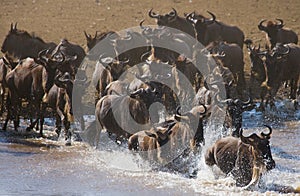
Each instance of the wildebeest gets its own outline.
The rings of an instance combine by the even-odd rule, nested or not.
[[[167,26],[172,28],[177,29],[190,35],[193,37],[195,37],[195,31],[193,25],[184,18],[179,16],[178,17],[177,11],[173,8],[172,7],[172,11],[164,15],[160,15],[153,12],[152,9],[148,12],[149,17],[157,19],[157,25],[162,26]]]
[[[268,21],[265,27],[264,25],[262,24],[268,20],[263,19],[265,20],[261,20],[258,25],[258,29],[265,32],[268,40],[269,40],[271,48],[273,48],[276,44],[277,43],[282,43],[284,44],[293,43],[297,44],[298,42],[298,38],[297,34],[293,31],[289,29],[283,28],[284,24],[282,19],[275,19],[280,23],[276,23],[272,21]]]
[[[148,89],[139,89],[129,95],[107,95],[101,98],[96,105],[95,113],[97,126],[96,134],[95,139],[96,141],[96,145],[98,145],[99,139],[99,135],[102,129],[106,129],[109,134],[116,134],[116,141],[121,141],[130,137],[134,133],[141,130],[147,129],[150,125],[151,120],[150,115],[148,110],[152,103],[160,100],[161,96],[157,94],[156,89],[146,88]]]
[[[276,94],[279,88],[284,81],[290,81],[290,88],[291,86],[290,97],[292,99],[296,99],[299,78],[300,72],[300,62],[299,58],[300,52],[300,47],[292,43],[288,44],[279,44],[274,45],[276,46],[269,52],[268,51],[262,52],[259,54],[265,57],[264,62],[265,69],[266,75],[265,80],[262,84],[262,87],[266,88],[272,99]],[[298,105],[295,101],[295,107]]]
[[[20,61],[16,68],[9,72],[6,76],[6,80],[9,91],[9,95],[7,99],[7,106],[8,112],[7,117],[3,126],[3,130],[5,130],[8,122],[8,120],[14,120],[14,126],[15,130],[17,130],[22,100],[23,99],[27,101],[29,107],[26,115],[29,115],[30,118],[36,118],[35,122],[31,123],[27,130],[31,130],[40,119],[40,133],[43,137],[43,131],[44,113],[43,106],[42,102],[46,99],[50,89],[54,85],[55,81],[56,72],[59,66],[63,62],[73,58],[70,58],[62,54],[58,54],[55,56],[47,57],[49,50],[42,50],[39,54],[36,61],[32,58],[27,58]]]
[[[85,128],[85,124],[83,114],[84,116],[84,112],[83,97],[85,94],[89,85],[90,85],[91,81],[88,81],[88,79],[85,70],[79,69],[76,75],[76,77],[74,81],[73,80],[72,103],[76,108],[75,110],[74,108],[74,115],[77,120],[79,120],[81,126],[81,130],[84,130]]]
[[[226,104],[226,114],[224,122],[224,128],[225,130],[230,129],[232,130],[231,135],[234,137],[239,137],[239,133],[242,128],[242,116],[243,112],[247,111],[252,110],[255,106],[251,98],[249,97],[250,98],[246,101],[242,101],[241,99],[234,99],[218,100],[218,96],[215,96],[216,101],[217,103],[215,104]]]
[[[93,73],[92,79],[92,83],[95,87],[96,88],[95,97],[95,102],[96,104],[98,100],[105,95],[105,90],[108,85],[113,81],[118,80],[121,75],[127,68],[125,65],[128,61],[123,62],[119,61],[116,60],[111,57],[106,57],[100,56],[100,59],[97,61],[95,69]]]
[[[42,84],[42,79],[43,69],[44,69],[42,65],[36,64],[32,58],[28,58],[21,61],[16,67],[16,68],[9,72],[6,76],[6,80],[7,86],[9,90],[9,95],[7,99],[8,114],[5,122],[3,126],[3,130],[6,130],[6,125],[7,127],[8,120],[14,120],[14,128],[17,132],[19,113],[22,102],[22,98],[29,102],[29,106],[28,113],[33,117],[37,117],[38,120],[42,114],[40,110],[40,105],[44,92]],[[28,130],[33,128],[34,124],[32,124]]]
[[[267,93],[267,89],[266,88],[261,86],[262,84],[266,79],[266,68],[264,64],[264,62],[261,57],[261,54],[264,53],[267,55],[270,51],[262,51],[260,45],[257,47],[252,45],[252,40],[247,40],[246,43],[250,59],[251,67],[250,81],[251,85],[249,87],[249,92],[251,97],[255,97],[254,92],[255,92],[254,88],[256,83],[258,84],[259,91],[259,95],[261,99],[261,102],[259,107],[260,111],[265,109],[264,100]]]
[[[247,137],[243,136],[243,129],[240,133],[240,138],[228,137],[222,138],[216,141],[207,151],[205,155],[205,163],[210,166],[216,165],[226,174],[232,174],[235,180],[237,186],[241,186],[245,188],[250,188],[257,184],[263,172],[268,171],[275,168],[275,162],[272,157],[269,141],[272,132],[272,128],[266,125],[265,126],[269,129],[269,133],[265,134],[263,131],[259,136],[255,133]]]
[[[6,77],[7,73],[16,67],[18,63],[12,61],[7,59],[7,57],[3,56],[5,57],[0,58],[0,76],[1,94],[0,92],[1,100],[1,106],[0,113],[2,114],[4,111],[6,97],[7,91],[7,86]]]
[[[15,25],[11,24],[11,28],[4,40],[1,48],[1,52],[12,59],[14,62],[16,58],[17,59],[24,59],[28,57],[32,58],[37,59],[38,55],[38,54],[41,50],[48,49],[53,50],[56,46],[56,44],[52,42],[47,43],[41,39],[41,38],[34,35],[30,35],[27,31],[17,29],[17,22]]]
[[[87,45],[88,49],[87,56],[86,56],[89,60],[93,61],[97,61],[101,55],[103,55],[110,56],[114,58],[116,57],[115,45],[115,41],[121,37],[116,33],[112,31],[107,31],[109,32],[105,32],[98,34],[96,33],[93,39],[90,34],[88,34],[85,32],[84,31],[87,41]]]
[[[62,72],[69,71],[64,69],[70,69],[67,67],[70,67],[74,70],[71,72],[69,72],[71,75],[73,79],[74,79],[77,72],[86,55],[86,54],[83,48],[77,44],[71,43],[66,39],[62,39],[60,42],[53,51],[52,54],[53,55],[58,54],[56,53],[61,53],[66,56],[70,56],[74,57],[74,58],[64,62],[61,65]]]
[[[216,54],[224,54],[218,56],[222,64],[221,66],[224,66],[229,68],[233,75],[236,83],[237,85],[237,92],[241,95],[243,90],[245,89],[246,85],[244,73],[244,59],[243,50],[236,44],[230,44],[220,41],[222,42],[213,42],[211,43],[206,47],[211,53]]]
[[[234,26],[228,25],[216,20],[216,16],[212,13],[208,12],[211,16],[213,18],[209,19],[207,18],[194,12],[192,12],[186,16],[187,20],[194,24],[197,35],[197,40],[205,46],[209,44],[211,42],[220,40],[229,43],[235,43],[241,48],[243,48],[244,39],[244,35],[243,31],[236,26]]]
[[[43,103],[43,107],[51,107],[55,116],[56,122],[56,126],[55,131],[58,135],[59,137],[61,130],[62,126],[62,122],[63,122],[65,131],[65,138],[67,141],[66,145],[71,145],[71,141],[70,140],[71,138],[70,123],[73,122],[72,101],[72,98],[73,82],[69,73],[67,71],[62,77],[60,72],[57,76],[56,76],[54,84],[51,88],[48,94],[47,98]]]
[[[183,114],[182,115],[179,111],[180,107],[178,107],[175,116],[174,114],[174,118],[177,122],[176,125],[172,128],[172,132],[170,136],[171,140],[170,144],[172,150],[180,148],[185,147],[184,149],[189,148],[192,150],[195,150],[200,146],[204,144],[204,136],[203,123],[203,119],[207,112],[207,109],[205,105],[201,104],[202,105],[195,106],[189,111]]]
[[[147,151],[146,155],[149,161],[157,161],[162,164],[167,162],[166,161],[166,154],[168,150],[169,149],[163,149],[164,145],[170,140],[170,135],[172,132],[172,128],[176,123],[174,122],[170,124],[169,123],[168,127],[160,127],[152,128],[149,130],[140,131],[132,135],[128,140],[128,146],[129,150],[142,151]]]

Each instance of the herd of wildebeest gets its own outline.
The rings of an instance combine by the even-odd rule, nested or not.
[[[95,146],[99,145],[100,132],[106,131],[117,143],[128,143],[128,149],[136,151],[144,151],[148,158],[165,164],[167,154],[183,146],[193,153],[199,152],[204,144],[207,119],[217,110],[224,112],[225,118],[222,129],[227,133],[205,152],[205,161],[207,165],[217,165],[225,174],[232,174],[238,186],[249,188],[258,183],[262,173],[276,167],[272,157],[269,142],[272,131],[271,127],[262,128],[261,134],[254,133],[247,137],[243,135],[242,122],[242,112],[256,108],[253,99],[260,96],[261,102],[257,109],[264,111],[266,107],[275,108],[274,98],[280,87],[285,88],[290,87],[289,99],[293,99],[296,111],[298,105],[296,97],[299,93],[300,53],[297,34],[292,30],[285,28],[282,19],[258,21],[258,30],[266,33],[266,46],[261,48],[245,37],[243,31],[236,26],[229,25],[217,20],[215,14],[208,12],[209,18],[194,12],[179,16],[174,7],[171,12],[161,15],[149,10],[149,17],[157,20],[157,26],[147,26],[141,21],[139,31],[127,30],[125,35],[113,31],[97,33],[93,36],[83,31],[87,41],[87,52],[80,46],[63,39],[59,44],[45,42],[39,37],[17,28],[17,23],[12,25],[0,49],[4,56],[0,59],[1,75],[1,111],[5,120],[2,128],[4,132],[10,119],[14,122],[14,129],[17,131],[21,117],[31,120],[30,126],[25,130],[30,131],[38,124],[41,136],[43,136],[44,115],[49,114],[56,118],[55,132],[59,135],[63,124],[67,142],[70,146],[72,133],[69,126],[74,120],[74,115],[78,115],[88,142]],[[82,107],[82,97],[90,83],[95,87],[95,120],[89,128],[84,127],[83,113],[73,114],[72,103],[77,102],[76,107]],[[245,82],[243,46],[247,47],[251,63],[251,78]],[[162,103],[167,114],[162,121],[159,107],[150,113],[149,110],[154,103]],[[87,77],[84,59],[93,64],[94,70],[93,76]],[[187,88],[187,83],[191,85],[195,95],[191,96]],[[268,129],[268,133],[263,130]]]

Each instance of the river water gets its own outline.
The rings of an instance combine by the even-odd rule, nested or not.
[[[274,128],[271,140],[271,147],[273,158],[276,163],[276,168],[264,175],[262,179],[263,186],[252,191],[243,190],[236,186],[231,177],[224,176],[215,168],[210,168],[204,164],[204,159],[200,154],[197,164],[199,170],[196,178],[187,178],[180,174],[153,169],[148,162],[124,148],[118,146],[110,141],[106,141],[107,148],[94,149],[84,142],[74,141],[72,146],[65,146],[63,139],[49,139],[30,137],[24,138],[10,131],[0,133],[0,195],[184,195],[280,195],[279,189],[289,186],[295,188],[300,186],[300,111],[295,112],[289,108],[289,104],[284,102],[278,102],[277,106],[280,112],[268,111],[264,114],[259,112],[251,111],[244,113],[244,126],[246,131],[262,131],[258,128],[264,124],[269,124]],[[208,128],[206,132],[206,138],[214,132]],[[45,131],[50,135],[55,133]]]

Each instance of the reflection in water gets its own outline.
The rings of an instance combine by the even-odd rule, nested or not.
[[[179,174],[154,170],[148,162],[140,158],[139,154],[134,154],[123,147],[118,146],[103,135],[100,149],[95,149],[82,142],[75,142],[69,147],[65,146],[62,138],[58,140],[29,137],[27,139],[19,138],[15,135],[8,132],[0,132],[0,169],[1,173],[0,184],[0,195],[14,194],[37,195],[97,195],[101,194],[114,195],[131,195],[135,194],[152,195],[162,194],[167,195],[181,195],[185,194],[192,195],[196,193],[203,195],[249,195],[266,194],[279,195],[278,190],[289,192],[288,188],[300,186],[300,129],[299,112],[291,114],[290,110],[282,110],[281,113],[261,113],[253,111],[245,112],[243,121],[245,130],[261,132],[260,126],[271,123],[275,127],[271,140],[271,148],[273,157],[276,162],[276,168],[265,175],[262,179],[263,186],[252,192],[243,190],[237,187],[231,177],[227,177],[220,173],[216,167],[212,169],[205,165],[203,156],[199,155],[197,166],[199,170],[197,176],[193,179],[186,178]],[[214,130],[210,129],[206,131],[206,138],[210,138]]]

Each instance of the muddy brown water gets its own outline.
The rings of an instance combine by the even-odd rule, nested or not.
[[[250,132],[261,131],[258,127],[268,123],[274,128],[271,140],[271,147],[273,158],[276,162],[276,168],[263,176],[262,187],[249,192],[235,186],[234,182],[231,177],[224,176],[215,168],[211,169],[205,165],[201,154],[197,166],[199,170],[197,176],[193,179],[185,177],[181,174],[153,169],[147,161],[110,141],[106,136],[102,136],[102,148],[94,149],[84,142],[74,141],[72,146],[65,146],[63,138],[55,138],[55,134],[50,129],[45,133],[50,136],[48,139],[30,136],[30,134],[17,134],[12,131],[0,132],[0,195],[127,195],[201,195],[280,195],[279,190],[283,188],[300,186],[300,111],[292,111],[285,102],[278,102],[277,106],[281,112],[269,111],[263,114],[254,110],[244,113],[244,124],[245,130]],[[215,134],[215,130],[206,127],[207,146],[214,141],[209,141],[210,137]]]

